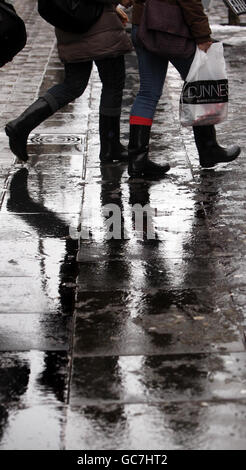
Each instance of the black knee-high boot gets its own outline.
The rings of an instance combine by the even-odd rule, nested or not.
[[[120,142],[120,116],[108,116],[101,114],[99,116],[99,123],[100,145],[100,153],[99,158],[102,163],[109,163],[115,161],[128,161],[128,152]]]
[[[29,133],[42,122],[54,113],[46,100],[42,98],[39,98],[22,113],[19,117],[12,121],[8,122],[5,128],[5,132],[9,138],[9,143],[11,151],[22,161],[28,161],[27,146],[27,141]]]
[[[195,141],[199,155],[200,164],[203,168],[207,168],[214,167],[218,163],[223,163],[230,162],[236,159],[240,153],[241,149],[238,145],[233,145],[227,148],[223,148],[217,143],[215,127],[212,125],[208,126],[197,126],[193,127]]]
[[[136,178],[146,177],[149,178],[160,178],[164,176],[166,172],[170,169],[170,165],[166,163],[162,165],[157,164],[149,160],[148,156],[149,150],[149,145],[151,126],[130,124],[130,136],[128,148],[129,158],[129,163],[128,170],[129,176]]]

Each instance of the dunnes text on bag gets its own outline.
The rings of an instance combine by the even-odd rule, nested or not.
[[[189,104],[218,103],[224,103],[228,102],[228,80],[224,79],[222,80],[212,81],[206,80],[198,82],[193,82],[185,83],[182,97],[183,103]]]
[[[228,111],[228,83],[222,43],[213,43],[206,53],[201,50],[197,47],[196,53],[188,74],[184,83],[180,99],[180,117],[181,125],[186,126],[194,126],[215,125],[227,119]]]

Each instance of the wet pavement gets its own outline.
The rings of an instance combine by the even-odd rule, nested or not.
[[[190,129],[180,129],[178,117],[178,98],[182,84],[171,66],[153,127],[150,156],[155,162],[169,161],[171,170],[163,181],[129,180],[126,166],[115,163],[99,167],[98,110],[100,83],[95,69],[85,95],[51,117],[31,134],[29,141],[30,161],[23,166],[11,155],[3,128],[6,122],[16,116],[41,93],[62,76],[62,65],[58,62],[52,29],[37,16],[35,2],[16,0],[15,4],[28,26],[28,42],[26,48],[9,64],[0,70],[1,91],[0,96],[1,151],[0,162],[0,236],[1,254],[0,277],[0,450],[29,449],[112,449],[200,449],[246,449],[246,366],[245,195],[245,62],[246,28],[222,26],[227,15],[226,7],[213,5],[209,13],[214,38],[224,42],[231,94],[229,120],[217,127],[218,140],[225,145],[236,142],[243,147],[237,162],[212,170],[201,170]],[[129,111],[138,86],[136,58],[134,53],[127,56],[127,76],[122,117],[122,143],[127,144]],[[118,239],[110,239],[107,219],[110,208],[119,211]],[[144,206],[151,209],[143,218],[143,226],[138,229],[132,208]],[[89,235],[78,242],[81,229]]]

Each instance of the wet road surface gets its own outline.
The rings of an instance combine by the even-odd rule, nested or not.
[[[62,67],[57,58],[52,29],[39,18],[31,0],[19,2],[15,3],[28,26],[28,44],[12,63],[0,70],[1,89],[0,182],[1,189],[0,234],[1,255],[0,278],[0,449],[246,449],[245,417],[246,413],[246,366],[245,197],[245,34],[242,28],[222,28],[224,11],[212,11],[214,38],[224,40],[231,95],[229,120],[217,127],[218,140],[226,146],[233,141],[242,146],[242,153],[235,163],[212,170],[201,170],[190,129],[180,129],[178,118],[178,98],[182,85],[176,72],[171,67],[153,127],[150,156],[156,162],[169,161],[171,170],[163,181],[129,180],[126,166],[115,163],[99,167],[98,109],[100,85],[96,70],[84,95],[47,120],[31,134],[29,142],[30,161],[25,166],[16,161],[8,148],[8,142],[3,130],[6,122],[16,116],[41,93],[62,76]],[[127,145],[129,109],[139,86],[135,53],[127,56],[127,76],[122,119],[122,142]],[[109,239],[107,207],[118,211],[118,239]],[[138,229],[132,208],[145,206],[151,209]],[[88,234],[78,242],[76,235]]]

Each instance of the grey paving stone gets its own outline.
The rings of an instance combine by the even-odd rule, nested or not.
[[[80,273],[78,277],[78,290],[84,292],[90,290],[98,291],[120,290],[124,289],[129,290],[133,285],[135,290],[143,289],[173,289],[181,287],[184,289],[191,288],[195,289],[205,287],[211,287],[215,285],[219,287],[228,287],[227,281],[222,270],[222,266],[220,260],[207,260],[196,258],[183,260],[183,259],[172,258],[169,263],[160,261],[158,265],[154,265],[150,260],[143,261],[131,259],[127,257],[122,261],[100,261],[96,264],[85,263],[81,263]]]
[[[218,350],[225,351],[244,351],[243,337],[240,329],[241,319],[230,298],[229,292],[206,288],[202,290],[189,289],[149,290],[110,291],[80,292],[77,299],[74,345],[74,355],[79,356],[91,356],[134,355],[172,353],[210,352]]]
[[[62,429],[65,422],[65,401],[67,397],[67,374],[68,360],[67,353],[62,351],[55,352],[49,351],[42,352],[38,351],[30,351],[26,352],[10,352],[0,353],[0,395],[1,399],[0,414],[0,450],[36,450],[41,449],[58,450],[63,448]]]
[[[57,213],[34,201],[30,201],[30,206],[27,201],[27,206],[19,201],[15,202],[8,205],[9,211],[11,206],[12,211],[7,213],[2,211],[0,217],[1,224],[0,228],[2,241],[6,240],[10,241],[19,240],[24,242],[29,240],[46,238],[63,239],[69,235],[69,227],[77,226],[79,214],[67,213]]]
[[[25,212],[36,213],[52,211],[55,213],[79,213],[81,205],[81,180],[83,172],[83,159],[80,155],[60,157],[59,155],[47,155],[38,160],[37,164],[29,169],[23,168],[17,170],[13,169],[9,178],[8,192],[6,194],[2,208],[2,213],[7,211],[12,212]]]
[[[46,315],[34,313],[21,313],[3,314],[1,311],[0,316],[1,321],[0,332],[0,351],[25,351],[34,349],[44,351],[68,350],[70,346],[71,324],[71,317],[52,315]],[[25,306],[24,304],[21,311],[25,311]]]
[[[73,371],[70,393],[70,405],[96,405],[108,402],[127,403],[152,403],[187,401],[238,400],[246,397],[245,354],[214,354],[210,354],[143,356],[123,356],[74,358]]]
[[[113,449],[122,450],[178,450],[244,450],[246,437],[245,430],[245,401],[239,402],[208,402],[195,403],[190,401],[182,403],[162,403],[154,405],[140,404],[122,404],[73,407],[68,413],[66,435],[66,449],[87,450],[109,450]]]

